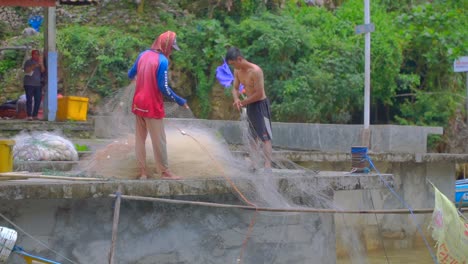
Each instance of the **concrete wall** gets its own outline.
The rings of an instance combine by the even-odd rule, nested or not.
[[[115,255],[117,262],[123,264],[132,263],[148,264],[159,263],[170,264],[193,263],[236,263],[243,249],[243,242],[247,236],[249,226],[254,216],[254,211],[231,209],[222,209],[183,205],[176,205],[124,200],[122,204]],[[107,263],[112,231],[113,211],[113,200],[108,199],[93,199],[67,200],[61,199],[4,201],[0,202],[0,212],[12,220],[29,234],[49,245],[49,247],[77,263],[86,263],[101,264]],[[335,263],[335,243],[333,217],[329,215],[258,213],[255,218],[255,225],[243,253],[243,263],[249,264],[266,263],[285,263],[310,264]],[[65,260],[20,232],[16,245],[21,246],[29,253],[67,263]],[[210,197],[218,202],[235,203],[235,196]],[[24,263],[14,253],[7,263],[17,264]],[[0,226],[10,226],[2,218]]]
[[[382,185],[382,190],[350,190],[334,192],[337,205],[344,209],[404,209],[409,206],[414,209],[425,208],[432,208],[434,204],[433,190],[428,181],[432,182],[446,195],[452,200],[454,196],[455,174],[455,162],[461,158],[440,156],[434,157],[423,157],[427,151],[427,135],[432,134],[442,134],[444,130],[440,127],[400,126],[394,125],[371,125],[371,153],[383,153],[377,158],[376,167],[383,173],[393,174],[395,178],[395,190],[399,197],[397,197]],[[360,145],[363,126],[359,125],[343,125],[282,123],[274,122],[272,126],[273,132],[273,145],[278,148],[303,150],[310,151],[303,154],[288,156],[289,160],[306,162],[309,168],[317,168],[327,171],[349,171],[351,167],[351,158],[349,154],[351,147]],[[427,228],[431,214],[413,216],[409,215],[373,215],[360,217],[345,215],[346,222],[342,222],[342,216],[336,217],[338,235],[348,228],[360,230],[360,238],[364,241],[368,249],[382,248],[381,236],[387,247],[411,247],[421,243],[421,237],[416,230],[419,224],[429,240],[430,234]],[[242,132],[238,121],[199,120],[189,119],[168,119],[167,124],[185,127],[196,126],[204,126],[217,130],[229,144],[242,144]],[[106,137],[102,129],[109,120],[96,118],[96,136]],[[467,161],[468,157],[464,156],[459,160]],[[276,153],[280,156],[288,154]]]
[[[336,240],[333,214],[265,212],[232,208],[206,207],[142,201],[123,200],[122,204],[117,247],[117,263],[235,263],[243,250],[243,263],[336,263]],[[110,245],[113,202],[109,197],[121,185],[123,194],[147,197],[170,197],[175,199],[204,201],[245,205],[234,195],[231,185],[222,178],[174,181],[160,180],[143,181],[138,180],[47,181],[41,180],[13,181],[0,184],[0,212],[32,236],[48,243],[50,247],[78,263],[106,263],[106,258]],[[334,190],[346,190],[358,188],[369,189],[380,187],[378,176],[371,174],[351,175],[340,172],[323,172],[307,175],[302,172],[278,170],[267,179],[233,178],[234,183],[247,199],[261,207],[330,208]],[[54,259],[63,260],[32,241],[22,231],[16,245],[24,247],[28,252]],[[347,244],[346,249],[354,251],[359,241]],[[10,226],[2,216],[0,226]],[[383,175],[384,179],[392,182],[392,175]],[[252,220],[254,224],[252,234],[248,232]],[[249,237],[247,246],[243,247],[245,237]],[[353,229],[346,234],[354,233],[351,237],[358,237]],[[12,263],[23,263],[13,258]]]
[[[0,137],[13,137],[23,131],[29,132],[34,131],[53,131],[62,134],[66,137],[71,138],[89,138],[93,136],[94,129],[94,125],[92,120],[85,122],[56,122],[34,121],[27,121],[16,119],[10,120],[0,120]]]
[[[336,191],[334,197],[336,204],[343,208],[353,210],[374,209],[378,210],[393,209],[405,209],[409,207],[413,209],[434,208],[434,194],[430,181],[450,199],[454,200],[455,186],[455,162],[444,158],[434,159],[424,159],[424,161],[416,162],[413,155],[413,159],[397,157],[393,160],[385,160],[376,158],[375,166],[382,173],[392,173],[394,177],[394,190],[398,197],[382,184],[383,189],[361,190],[350,190]],[[430,225],[432,213],[412,215],[408,214],[348,215],[335,215],[336,230],[337,234],[351,228],[357,230],[367,250],[385,249],[423,247],[424,243],[420,231],[431,244],[432,240]],[[303,165],[326,170],[349,170],[350,162],[345,160],[337,161],[316,160],[311,162],[303,163]],[[339,249],[344,248],[338,244]],[[468,158],[465,154],[464,159]]]
[[[352,146],[357,146],[361,145],[361,133],[363,126],[359,125],[320,124],[287,123],[273,122],[272,126],[273,132],[273,145],[280,148],[330,152],[349,152]],[[375,152],[414,153],[425,153],[427,149],[427,136],[430,134],[442,134],[444,130],[440,127],[428,127],[408,126],[386,125],[371,125],[371,150]],[[205,120],[195,119],[174,119],[166,119],[167,126],[175,125],[181,127],[188,127],[192,126],[213,128],[221,133],[229,144],[242,144],[242,134],[240,121]],[[112,127],[117,122],[110,116],[95,116],[95,136],[99,138],[107,138],[112,136],[115,131]],[[129,119],[129,124],[134,124]]]

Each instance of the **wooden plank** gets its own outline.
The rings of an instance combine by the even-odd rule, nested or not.
[[[114,256],[115,248],[117,241],[118,228],[120,212],[121,197],[122,189],[122,185],[119,185],[118,187],[116,199],[114,209],[114,215],[113,220],[112,233],[111,246],[109,254],[109,264],[114,264]]]
[[[409,210],[410,209],[394,209],[372,210],[340,210],[336,209],[314,208],[281,208],[261,207],[246,205],[224,204],[217,203],[182,200],[140,196],[128,195],[120,195],[121,199],[144,201],[160,202],[173,204],[194,205],[221,208],[230,208],[250,210],[269,212],[282,212],[305,213],[319,213],[342,214],[432,214],[435,208],[425,208]],[[468,212],[468,207],[459,209],[462,212]],[[119,197],[114,194],[110,194],[109,197],[116,198]]]
[[[56,4],[55,0],[0,0],[0,6],[12,6],[31,7],[54,7]]]
[[[25,179],[29,178],[44,179],[60,180],[81,181],[107,181],[107,179],[101,178],[96,178],[78,177],[58,176],[45,175],[39,174],[22,173],[12,172],[8,172],[4,173],[0,173],[0,180],[5,177],[9,179],[9,180],[16,179]]]

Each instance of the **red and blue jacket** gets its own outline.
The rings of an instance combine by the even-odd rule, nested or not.
[[[133,80],[137,76],[135,92],[132,105],[132,112],[136,115],[143,117],[159,119],[164,118],[165,114],[164,109],[163,95],[167,96],[178,104],[182,106],[187,102],[186,100],[175,93],[168,84],[168,70],[169,62],[165,55],[155,50],[150,49],[140,53],[131,69],[128,71],[128,77]]]

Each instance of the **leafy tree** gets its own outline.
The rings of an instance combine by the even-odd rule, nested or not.
[[[198,103],[201,118],[209,118],[211,110],[211,103],[210,92],[215,82],[215,73],[216,67],[220,65],[225,52],[225,48],[228,44],[228,40],[223,33],[224,31],[219,21],[215,20],[193,20],[188,23],[186,27],[179,30],[178,38],[182,51],[173,54],[174,64],[177,69],[183,69],[185,73],[193,77],[194,81],[188,84],[193,86]]]
[[[463,14],[463,9],[457,7],[456,1],[438,1],[438,3],[420,5],[413,8],[411,13],[399,16],[398,23],[401,28],[400,34],[404,39],[404,61],[401,69],[402,73],[419,76],[419,86],[405,92],[411,95],[397,106],[402,111],[395,118],[401,123],[423,125],[446,125],[449,117],[453,116],[454,112],[463,105],[464,99],[463,95],[464,91],[463,76],[453,73],[453,62],[455,58],[468,54],[468,43],[466,39],[468,32],[468,22]]]
[[[67,70],[63,79],[71,93],[87,88],[87,85],[93,91],[103,96],[110,95],[117,89],[128,83],[126,73],[136,57],[136,54],[143,49],[143,44],[135,38],[117,30],[106,27],[88,27],[72,26],[59,30],[57,45],[60,51],[61,57],[61,64],[67,65]],[[86,75],[86,81],[81,80]]]

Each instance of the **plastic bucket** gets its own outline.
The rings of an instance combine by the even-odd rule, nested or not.
[[[356,146],[351,148],[352,169],[352,172],[361,173],[366,173],[370,172],[369,163],[367,159],[368,148],[366,147],[360,146]]]
[[[0,226],[0,263],[7,263],[8,258],[12,250],[16,243],[17,237],[17,233],[15,230]]]
[[[9,172],[13,171],[13,146],[15,145],[15,141],[14,140],[6,139],[0,139],[0,173],[3,172]]]

